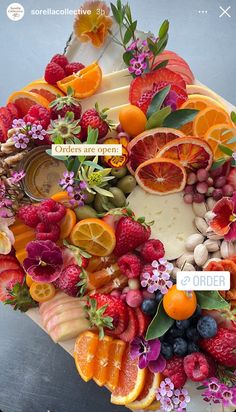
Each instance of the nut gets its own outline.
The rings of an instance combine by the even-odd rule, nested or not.
[[[213,240],[219,240],[223,239],[223,236],[222,235],[218,235],[213,231],[209,231],[207,234],[207,238]]]
[[[184,267],[183,268],[184,271],[196,271],[195,267],[193,265],[189,263],[185,263]]]
[[[215,259],[214,260],[218,259],[221,260],[221,255],[220,251],[215,251],[217,252],[213,252],[211,256],[211,258]]]
[[[186,241],[185,246],[188,251],[193,252],[195,248],[198,244],[202,244],[204,240],[204,236],[202,234],[198,233],[197,233],[189,236]]]
[[[207,203],[207,207],[209,211],[213,209],[216,203],[216,201],[211,197],[209,197],[206,202]]]
[[[205,214],[204,218],[208,224],[215,216],[215,213],[211,211],[209,211]]]
[[[228,242],[224,240],[221,244],[220,250],[222,258],[227,258],[231,256],[235,253],[235,248],[232,242]]]
[[[187,263],[193,264],[194,262],[194,257],[193,253],[186,253],[184,254],[177,259],[176,264],[179,269],[184,270],[184,265]]]
[[[207,207],[205,202],[199,203],[193,202],[192,207],[194,212],[196,216],[201,217],[203,218],[205,215],[207,211]]]
[[[208,251],[205,245],[204,244],[200,244],[196,246],[194,250],[194,259],[197,265],[201,267],[202,266],[205,264],[208,259],[209,256]]]
[[[180,271],[180,268],[176,267],[174,267],[171,273],[171,277],[174,279],[176,279],[177,273],[178,272]]]
[[[206,236],[207,232],[208,226],[206,222],[203,218],[199,217],[195,217],[195,220],[194,220],[196,228],[199,230],[202,235]]]
[[[210,239],[207,239],[204,243],[204,244],[209,252],[215,252],[219,250],[220,249],[220,245],[219,241]]]

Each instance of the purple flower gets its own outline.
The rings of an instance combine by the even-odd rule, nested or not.
[[[169,412],[173,411],[174,407],[174,405],[171,399],[172,398],[164,397],[160,399],[161,406],[161,410],[165,412]]]
[[[236,388],[234,387],[231,388],[223,384],[222,384],[220,388],[221,397],[222,401],[222,405],[225,407],[230,406],[235,406],[236,404]]]
[[[10,199],[4,198],[0,200],[0,208],[8,208],[12,206],[12,200]]]
[[[134,41],[128,46],[127,51],[132,51],[137,49],[138,47],[139,39],[137,39]]]
[[[25,149],[27,146],[29,142],[29,139],[26,134],[17,132],[13,135],[13,139],[15,143],[15,147],[19,149]]]
[[[84,205],[84,201],[86,198],[86,194],[83,193],[83,191],[87,186],[85,182],[81,182],[80,182],[79,186],[77,186],[73,188],[72,186],[68,186],[67,189],[66,189],[70,197],[71,197],[70,202],[71,203],[73,207],[79,207]],[[85,183],[85,186],[84,184]]]
[[[26,124],[24,120],[22,119],[14,119],[12,124],[12,128],[22,128],[26,127]]]
[[[28,257],[24,260],[23,264],[25,271],[29,273],[33,280],[41,282],[45,282],[50,283],[54,281],[60,276],[62,268],[63,261],[61,249],[53,242],[49,240],[43,241],[33,241],[29,243],[26,248],[28,255]]]
[[[174,391],[173,402],[174,406],[175,404],[175,408],[185,409],[187,407],[187,403],[191,402],[190,401],[190,396],[188,395],[188,391],[185,389],[177,389]]]
[[[221,402],[221,385],[220,381],[216,378],[213,377],[208,380],[203,382],[203,385],[207,387],[206,388],[202,394],[203,398],[206,402],[212,403],[212,402],[216,404]]]
[[[163,273],[165,272],[169,273],[171,272],[173,268],[173,264],[169,263],[166,259],[162,258],[157,261],[155,259],[152,263],[153,268],[157,269],[159,273]]]
[[[157,399],[160,400],[162,396],[163,397],[172,397],[174,392],[174,385],[170,378],[166,378],[165,380],[161,382],[160,386],[157,391]]]
[[[152,264],[153,268],[152,274],[146,272],[142,275],[141,286],[143,287],[147,287],[147,291],[151,293],[153,293],[158,290],[163,294],[167,294],[169,287],[170,289],[173,285],[172,281],[170,280],[170,276],[169,272],[173,269],[173,265],[163,258],[158,261],[153,261]]]
[[[69,185],[69,188],[70,186],[71,188],[74,183],[74,173],[73,171],[69,172],[67,171],[63,173],[64,178],[60,180],[59,184],[61,185],[64,190],[68,188]],[[73,188],[72,189],[73,191]]]
[[[139,369],[143,369],[147,367],[149,368],[151,372],[155,373],[157,372],[161,372],[165,369],[166,363],[165,359],[163,357],[160,353],[161,349],[161,344],[159,339],[155,339],[147,341],[142,337],[137,337],[130,343],[130,353],[131,359],[135,359],[135,358],[139,357]]]
[[[40,125],[35,125],[33,124],[30,131],[27,133],[34,139],[44,140],[45,136],[47,132],[43,129],[42,125],[38,124]]]
[[[164,107],[169,106],[171,107],[172,111],[176,111],[177,109],[177,103],[178,97],[177,93],[173,90],[170,90],[170,91],[164,101],[163,104]]]
[[[134,73],[136,76],[140,76],[144,71],[147,67],[146,56],[146,54],[142,53],[135,57],[130,60],[130,65],[128,68],[128,69],[130,73]]]
[[[24,170],[20,170],[19,172],[15,171],[17,172],[14,172],[10,178],[11,183],[16,184],[18,183],[25,177],[26,173],[25,174]]]

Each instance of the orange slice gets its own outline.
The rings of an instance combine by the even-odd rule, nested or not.
[[[17,107],[22,117],[25,116],[32,105],[38,104],[44,107],[48,108],[49,106],[49,102],[46,98],[41,96],[38,94],[22,90],[20,91],[14,92],[8,99],[8,103],[14,103]]]
[[[190,85],[186,85],[187,94],[189,95],[196,94],[203,96],[207,96],[222,104],[224,106],[225,101],[224,103],[223,99],[210,89],[207,87],[202,85],[188,84]]]
[[[97,218],[88,218],[82,220],[75,225],[71,233],[70,237],[72,244],[85,250],[92,255],[99,256],[106,256],[110,255],[115,247],[116,239],[114,231],[108,224],[101,220]]]
[[[213,152],[214,159],[217,160],[221,158],[228,157],[228,156],[221,151],[219,147],[219,143],[233,150],[234,152],[236,149],[236,142],[232,144],[230,144],[226,143],[236,135],[236,129],[230,129],[228,124],[219,124],[217,125],[213,125],[207,132],[205,136],[205,140],[209,143]]]
[[[45,283],[33,282],[30,287],[30,294],[33,299],[37,302],[45,302],[51,299],[55,296],[56,290],[53,284],[51,283]]]
[[[147,371],[147,376],[146,378],[144,387],[142,391],[138,397],[134,402],[127,404],[126,403],[126,407],[132,410],[135,410],[144,409],[151,405],[154,401],[156,397],[156,391],[159,387],[161,380],[161,374],[159,373],[153,373],[148,370]]]
[[[159,401],[155,400],[154,401],[150,406],[149,406],[145,408],[146,410],[153,411],[159,411],[160,407],[161,406]]]
[[[129,348],[127,348],[123,356],[118,385],[112,393],[111,398],[111,403],[119,405],[125,405],[134,401],[135,401],[142,391],[144,387],[145,383],[147,369],[139,369],[138,364],[138,358],[132,360],[130,356]]]
[[[75,73],[72,75],[66,77],[60,81],[57,82],[57,85],[66,95],[68,86],[72,87],[75,91],[74,97],[79,98],[83,98],[88,97],[94,94],[100,85],[102,78],[102,72],[100,67],[96,62]]]
[[[30,288],[31,286],[34,282],[34,281],[29,274],[26,274],[26,279],[25,280],[28,287]]]
[[[45,98],[50,102],[54,100],[59,96],[57,95],[63,96],[64,94],[60,89],[52,85],[51,85],[44,80],[34,80],[36,81],[32,82],[23,88],[23,90],[30,92],[32,92],[40,95]]]
[[[75,342],[74,355],[75,363],[78,371],[82,379],[86,382],[93,378],[94,373],[95,369],[95,356],[97,349],[99,341],[98,335],[90,331],[82,332]]]
[[[213,125],[225,123],[229,125],[231,127],[233,127],[232,122],[228,113],[223,109],[219,107],[208,107],[198,113],[193,122],[193,134],[196,136],[205,136],[208,131]]]
[[[203,168],[208,170],[211,166],[213,158],[212,150],[208,143],[202,139],[190,137],[184,137],[172,141],[165,145],[157,154],[157,158],[162,157],[170,159],[179,161],[183,167],[193,171]]]
[[[69,203],[70,198],[67,192],[66,191],[62,191],[57,193],[50,197],[57,202],[58,202],[62,204],[66,207],[68,208],[72,208],[72,206],[70,202]]]
[[[97,385],[102,386],[107,382],[108,372],[108,363],[109,355],[113,338],[112,338],[108,336],[104,336],[104,337],[99,343],[95,357],[95,369],[94,373],[93,378]]]
[[[76,215],[74,211],[70,209],[67,208],[66,213],[59,225],[60,227],[60,239],[66,239],[70,234],[72,230],[76,223]]]
[[[164,195],[178,192],[183,190],[186,184],[186,173],[185,169],[180,162],[171,159],[159,158],[157,159],[152,159],[148,160],[140,165],[137,169],[135,175],[137,182],[146,192],[160,195]]]
[[[128,145],[129,158],[128,167],[131,174],[134,174],[138,166],[142,163],[152,158],[156,157],[158,152],[164,145],[173,140],[180,137],[184,137],[184,134],[180,131],[175,129],[165,128],[153,128],[155,129],[148,130],[140,134],[130,141]]]
[[[125,342],[118,339],[114,339],[111,345],[108,363],[108,369],[107,384],[106,384],[108,388],[112,391],[115,389],[118,384],[122,361],[122,358],[126,347],[126,343]]]

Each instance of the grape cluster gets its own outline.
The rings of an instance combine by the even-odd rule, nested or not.
[[[230,197],[233,195],[234,189],[232,185],[227,182],[227,177],[230,171],[230,167],[221,166],[214,170],[208,171],[204,169],[199,169],[196,173],[192,172],[188,175],[187,182],[184,191],[184,199],[185,203],[189,204],[196,203],[201,203],[205,201],[207,197],[213,197],[214,200],[218,201],[224,196]]]

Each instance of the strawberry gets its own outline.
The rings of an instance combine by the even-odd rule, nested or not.
[[[126,216],[122,216],[117,225],[115,235],[116,233],[116,246],[113,253],[117,256],[121,256],[136,249],[139,245],[140,246],[148,240],[151,234],[151,231],[149,225],[145,223],[144,218],[140,218],[136,220],[134,217]]]
[[[138,336],[142,336],[145,335],[146,331],[151,319],[150,319],[148,315],[144,314],[140,308],[139,307],[135,309],[135,312],[138,320],[139,326]]]
[[[127,311],[128,309],[126,305],[120,298],[113,296],[105,294],[95,293],[88,301],[87,310],[90,320],[91,326],[95,326],[99,329],[99,333],[100,337],[104,337],[104,328],[106,333],[111,334],[115,336],[119,335],[125,330],[127,323]]]
[[[11,292],[15,284],[18,283],[22,284],[24,280],[24,272],[19,267],[16,269],[8,269],[1,272],[0,279],[0,301],[4,302],[5,301],[12,298],[11,294],[8,292]]]
[[[130,342],[138,335],[139,331],[139,325],[135,310],[132,308],[128,307],[128,324],[127,328],[123,333],[119,335],[119,339],[123,340],[125,342]]]
[[[222,327],[219,327],[217,334],[213,338],[207,339],[202,339],[199,343],[201,348],[208,353],[218,362],[225,366],[232,367],[236,367],[236,354],[235,350],[236,346],[236,331]]]
[[[82,111],[81,105],[79,101],[73,97],[74,93],[74,90],[70,87],[68,87],[66,96],[60,96],[56,99],[50,103],[50,110],[51,118],[54,120],[58,118],[59,116],[63,118],[64,118],[67,112],[73,112],[74,114],[74,119],[80,119],[81,115],[81,109]]]
[[[165,378],[170,378],[174,385],[175,389],[182,388],[186,382],[187,378],[187,376],[184,369],[184,359],[176,356],[175,356],[170,359],[171,360],[166,360],[166,365],[165,369],[162,373]]]
[[[63,267],[64,267],[75,264],[83,268],[86,268],[88,264],[89,260],[81,254],[81,253],[80,249],[72,245],[67,244],[69,245],[66,247],[64,246],[61,248],[63,260]]]
[[[96,103],[95,108],[85,111],[81,118],[80,124],[82,133],[83,135],[87,135],[88,128],[89,126],[94,129],[98,128],[98,138],[100,139],[106,136],[110,128],[110,123],[107,119],[107,115],[106,113],[107,109],[105,109],[100,112]]]
[[[5,271],[8,270],[16,270],[20,269],[19,263],[18,262],[13,256],[5,255],[0,255],[0,274]]]
[[[78,285],[79,281],[80,283],[81,277],[82,269],[77,265],[75,263],[64,268],[60,276],[54,283],[55,286],[63,291],[67,294],[75,297],[79,295],[80,289]]]
[[[2,143],[6,142],[7,138],[7,130],[5,126],[3,121],[2,121],[0,117],[0,143]]]

